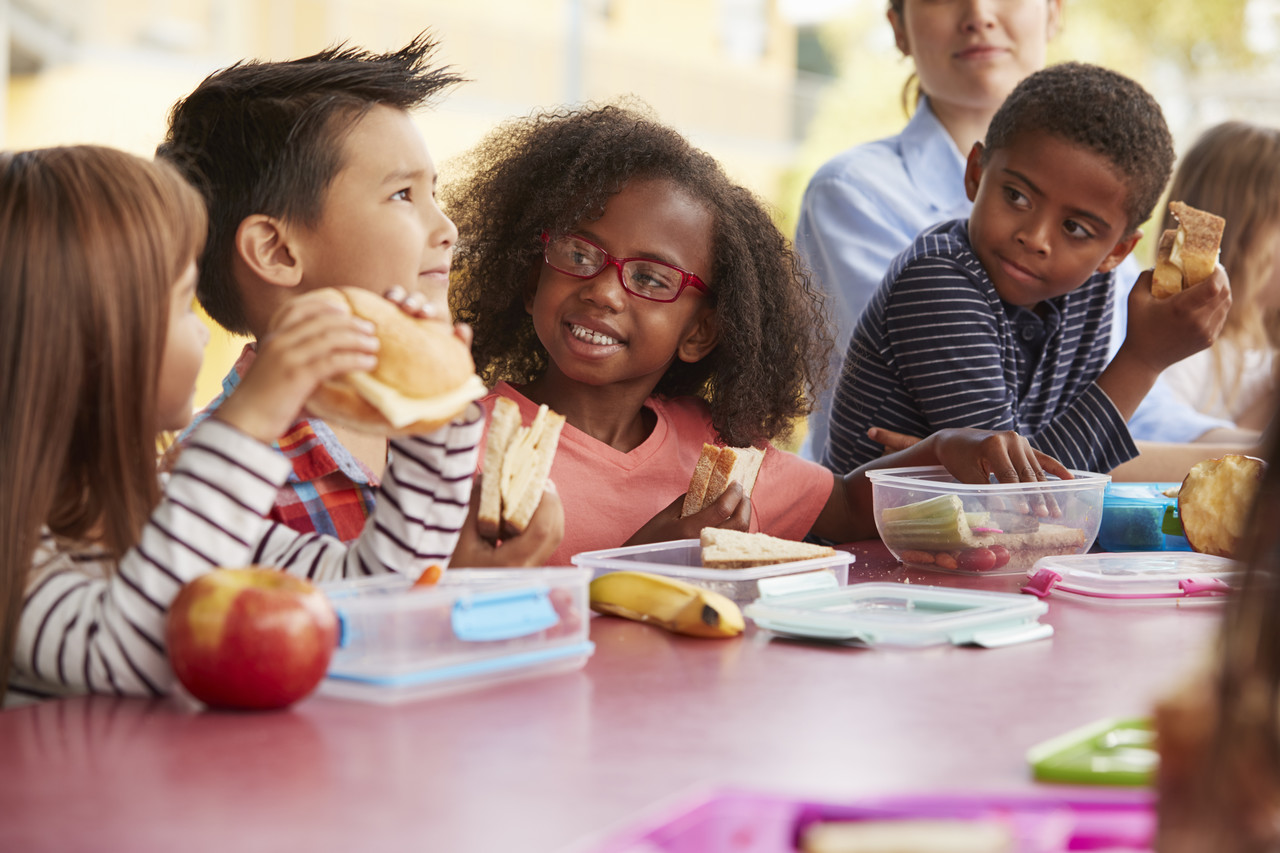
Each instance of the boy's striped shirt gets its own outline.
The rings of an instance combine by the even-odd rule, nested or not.
[[[847,472],[881,455],[884,448],[865,436],[873,425],[922,438],[942,428],[965,427],[1015,431],[1027,437],[1033,446],[1077,470],[1107,471],[1138,454],[1122,417],[1095,381],[1106,365],[1112,308],[1111,274],[1096,274],[1071,293],[1043,302],[1043,314],[1003,302],[968,243],[967,220],[952,220],[927,229],[894,262],[861,319],[849,347],[836,390],[824,465],[838,472]]]

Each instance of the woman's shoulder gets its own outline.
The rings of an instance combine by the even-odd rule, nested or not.
[[[829,159],[816,170],[810,182],[811,185],[832,182],[858,186],[869,192],[881,191],[895,174],[906,180],[906,168],[903,158],[901,134],[863,143],[846,150]]]

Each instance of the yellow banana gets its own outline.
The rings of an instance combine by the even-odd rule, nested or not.
[[[597,612],[654,624],[673,632],[692,636],[718,638],[738,636],[744,629],[744,618],[739,606],[723,595],[674,578],[639,571],[616,571],[601,575],[590,582],[590,605]]]

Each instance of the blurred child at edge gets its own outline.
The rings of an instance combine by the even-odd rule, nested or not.
[[[1264,429],[1275,406],[1277,385],[1275,371],[1280,315],[1280,129],[1232,120],[1206,130],[1184,155],[1175,172],[1168,197],[1225,218],[1220,256],[1231,282],[1233,301],[1220,336],[1209,349],[1189,357],[1165,370],[1163,379],[1179,398],[1206,414],[1227,419],[1244,429]],[[1177,221],[1166,211],[1163,228],[1177,228]]]
[[[408,112],[462,79],[448,69],[430,65],[436,44],[423,34],[398,51],[380,54],[339,46],[297,60],[274,62],[245,61],[213,73],[172,109],[167,135],[156,154],[177,166],[205,197],[210,219],[208,244],[200,259],[199,300],[211,317],[230,331],[264,339],[270,317],[291,298],[318,288],[352,286],[382,293],[398,289],[410,306],[437,304],[442,313],[457,229],[435,202],[436,169],[425,142]],[[270,516],[297,530],[323,532],[349,542],[363,531],[388,459],[387,439],[302,416],[283,431],[274,447],[292,463],[292,473],[280,491]],[[458,535],[431,560],[456,566],[542,565],[562,534],[562,512],[555,494],[548,491],[525,532],[495,544],[480,537],[476,523],[478,488],[472,497],[438,501],[429,524]],[[223,383],[224,391],[196,420],[218,409],[255,357],[258,343],[250,343]],[[462,417],[433,435],[440,444],[472,425]]]
[[[444,445],[418,437],[398,440],[375,521],[350,547],[327,536],[298,533],[264,518],[291,466],[270,447],[319,384],[335,375],[374,367],[378,343],[371,326],[315,298],[302,296],[286,306],[251,369],[214,415],[195,428],[163,484],[157,474],[157,437],[187,425],[208,331],[194,311],[196,266],[207,228],[200,196],[169,166],[106,148],[73,147],[0,154],[0,483],[0,695],[7,705],[74,693],[162,695],[174,684],[163,641],[167,609],[184,583],[219,566],[270,564],[316,580],[394,571],[419,574],[426,562],[417,555],[452,545],[453,535],[426,526],[437,500],[465,501],[481,428],[478,413]]]
[[[1160,760],[1156,775],[1159,813],[1156,849],[1162,853],[1257,853],[1280,850],[1280,523],[1280,432],[1274,422],[1265,439],[1267,467],[1252,506],[1241,553],[1236,555],[1244,574],[1227,603],[1208,666],[1196,670],[1181,686],[1157,704],[1154,716]]]
[[[876,536],[868,482],[860,470],[841,476],[769,444],[806,412],[830,347],[820,299],[763,205],[747,190],[733,183],[713,158],[643,112],[614,105],[551,112],[505,123],[469,154],[466,179],[448,185],[443,197],[462,234],[450,298],[455,317],[472,325],[477,368],[497,395],[514,399],[527,422],[542,403],[567,417],[552,471],[565,508],[565,540],[551,558],[560,563],[585,550],[694,537],[706,526],[724,526],[798,539],[810,534],[840,542]],[[1067,472],[1014,434],[953,429],[865,468],[941,462],[965,482],[1014,481]],[[680,519],[682,498],[704,442],[760,446],[767,452],[750,500],[735,483],[714,505]]]

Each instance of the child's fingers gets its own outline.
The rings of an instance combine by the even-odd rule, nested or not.
[[[750,502],[745,496],[741,483],[735,481],[730,484],[718,498],[693,516],[702,526],[727,527],[735,529],[746,530],[749,523],[751,507]]]
[[[402,287],[396,286],[384,292],[383,296],[397,305],[403,311],[411,316],[423,319],[441,319],[439,309],[422,294],[417,292],[408,292]]]
[[[469,324],[462,322],[454,323],[454,334],[469,350],[472,344],[474,335],[472,328]]]
[[[870,427],[867,433],[869,439],[885,447],[885,453],[903,450],[917,443],[922,439],[879,427]]]

